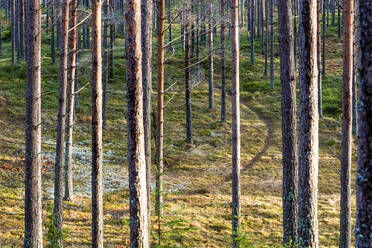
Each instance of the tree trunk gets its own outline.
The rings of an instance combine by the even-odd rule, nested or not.
[[[240,232],[241,227],[241,222],[240,215],[241,211],[240,196],[240,114],[239,79],[239,37],[238,14],[238,0],[231,0],[231,16],[232,36],[231,34],[232,42],[232,225],[233,247],[235,248],[240,247],[238,236]]]
[[[298,12],[297,10],[298,0],[294,0],[293,2],[294,20],[293,28],[294,36],[293,48],[294,52],[294,60],[295,72],[297,71],[296,66],[297,68],[297,16]]]
[[[322,19],[322,54],[322,75],[324,78],[325,74],[325,59],[326,37],[326,13],[327,1],[329,0],[324,0],[323,4]]]
[[[251,10],[250,8],[251,14],[251,20],[250,37],[250,57],[251,61],[250,61],[252,65],[254,64],[255,56],[254,52],[255,48],[254,49],[255,31],[255,0],[250,0],[251,4]]]
[[[66,124],[66,104],[67,78],[67,68],[68,46],[68,39],[69,17],[69,0],[64,0],[61,6],[62,8],[62,16],[60,31],[61,32],[60,37],[61,37],[60,44],[60,68],[59,77],[60,83],[59,96],[58,119],[57,133],[56,150],[55,167],[54,190],[54,224],[58,233],[62,230],[63,212],[63,187],[64,179],[63,175],[64,171],[65,130]],[[59,238],[58,242],[62,247],[62,240]]]
[[[102,115],[103,129],[106,129],[106,121],[107,99],[107,87],[109,75],[109,53],[108,48],[109,50],[108,44],[109,39],[108,32],[109,24],[110,4],[110,0],[106,0],[103,4],[104,4],[104,16],[105,16],[103,29],[104,27],[103,42],[103,67],[102,80],[103,94],[103,98]]]
[[[321,1],[323,0],[317,0],[317,65],[320,69],[321,64],[321,47],[320,49],[321,43],[321,17],[320,19],[321,13]],[[322,118],[322,79],[321,75],[322,76],[319,69],[318,70],[318,106],[319,118]]]
[[[221,122],[226,122],[226,96],[225,81],[226,77],[225,72],[225,25],[225,0],[221,0],[221,21],[220,34],[221,54]],[[249,13],[249,10],[246,11]]]
[[[359,1],[359,26],[358,30],[359,60],[359,73],[360,77],[359,82],[358,129],[358,158],[356,186],[356,214],[355,237],[355,247],[360,248],[364,248],[371,247],[372,241],[371,231],[372,221],[372,165],[372,149],[371,145],[372,129],[372,81],[371,68],[372,46],[372,18],[371,20],[372,6],[370,1]],[[344,23],[344,29],[348,23]]]
[[[208,82],[209,104],[209,108],[212,109],[213,109],[214,94],[213,90],[214,86],[213,77],[213,29],[212,31],[213,26],[212,22],[213,16],[213,6],[214,5],[210,4],[209,16],[209,20],[208,39],[208,46],[209,50],[208,61]]]
[[[92,185],[92,248],[103,248],[103,203],[102,166],[102,99],[102,63],[101,40],[101,12],[102,0],[92,0],[92,177],[91,181]]]
[[[158,231],[159,245],[161,245],[161,226],[162,210],[163,176],[163,127],[164,119],[163,115],[164,107],[164,34],[165,4],[165,0],[158,0],[158,21],[159,25],[158,30],[158,76],[157,99],[157,119],[156,142],[156,164],[157,168],[156,179],[156,211],[158,219]]]
[[[76,65],[77,42],[76,41],[76,29],[77,19],[76,21],[77,16],[76,12],[77,4],[76,0],[71,0],[70,5],[70,28],[73,28],[69,33],[68,37],[70,54],[69,59],[69,75],[68,84],[69,88],[68,101],[67,110],[68,108],[67,121],[67,128],[65,163],[65,188],[64,199],[68,201],[73,201],[73,189],[72,154],[73,132],[74,121],[75,105],[75,95]]]
[[[19,33],[19,55],[20,59],[23,59],[24,57],[24,0],[19,0],[18,4],[19,10],[18,15]]]
[[[340,248],[349,248],[351,241],[351,180],[350,176],[351,172],[352,138],[352,88],[353,66],[353,25],[354,19],[353,15],[354,9],[354,4],[353,0],[345,0],[344,3],[343,15],[344,21],[344,40],[343,44],[344,48],[343,57],[343,63],[342,108],[343,113],[342,122],[342,136],[341,159],[341,183],[340,214]]]
[[[168,0],[167,3],[168,3],[167,10],[167,16],[169,28],[168,26],[168,32],[169,42],[173,41],[172,40],[172,26],[171,9],[171,0]],[[172,44],[169,46],[172,47]]]
[[[282,161],[283,165],[283,188],[282,192],[283,210],[283,241],[284,245],[288,245],[292,244],[294,246],[297,239],[297,192],[298,172],[297,149],[296,124],[296,76],[294,66],[294,55],[293,44],[291,0],[278,0],[278,31],[280,54],[280,65],[282,93],[282,129],[283,157]]]
[[[317,78],[318,74],[317,61],[317,43],[316,0],[300,0],[300,27],[299,31],[300,57],[299,65],[300,97],[300,124],[299,129],[300,133],[299,150],[299,182],[298,186],[299,190],[298,197],[298,239],[299,247],[318,248],[318,242],[317,200],[318,191],[317,187],[318,175],[318,109]]]
[[[265,26],[266,30],[265,35],[265,57],[264,72],[264,76],[267,76],[268,64],[268,51],[269,33],[269,3],[267,3],[271,0],[265,0]]]
[[[11,29],[11,33],[12,43],[11,47],[12,55],[12,64],[15,64],[15,60],[16,46],[16,24],[15,7],[16,9],[15,4],[16,0],[10,0],[12,4],[11,7],[11,25],[12,23]]]
[[[143,96],[143,115],[145,147],[146,171],[147,187],[148,229],[150,234],[151,218],[151,161],[152,163],[151,154],[151,112],[152,106],[151,102],[152,90],[152,12],[153,6],[151,0],[141,0],[141,28],[142,50],[142,74]]]
[[[273,14],[274,10],[274,0],[267,0],[271,2],[269,3],[270,7],[270,88],[273,89],[274,87],[274,22],[273,18],[274,18]]]
[[[127,124],[129,180],[130,226],[130,247],[135,248],[149,248],[149,234],[147,206],[147,197],[145,149],[143,119],[143,100],[141,59],[142,61],[141,44],[141,17],[140,0],[127,0],[125,14],[127,36],[126,45],[126,66],[127,72],[126,76],[127,86]]]
[[[26,8],[28,20],[26,23],[27,29],[27,78],[25,134],[26,141],[25,164],[25,216],[24,223],[25,227],[24,234],[24,248],[42,248],[43,244],[42,233],[42,214],[41,169],[40,159],[41,149],[41,15],[42,11],[39,0],[28,0]]]
[[[56,61],[55,60],[55,5],[54,0],[51,0],[51,33],[51,56],[52,62],[54,65]]]
[[[187,12],[185,27],[185,80],[185,98],[186,104],[185,102],[186,112],[186,142],[188,143],[192,143],[192,126],[191,105],[191,95],[190,74],[190,26],[188,18],[190,18],[189,12],[188,14]]]

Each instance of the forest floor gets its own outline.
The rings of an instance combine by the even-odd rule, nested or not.
[[[227,95],[227,123],[220,123],[220,83],[219,56],[215,56],[215,107],[208,110],[207,66],[206,62],[201,63],[201,77],[197,80],[193,76],[192,105],[193,144],[185,143],[184,79],[182,50],[178,46],[175,55],[168,60],[165,69],[167,87],[177,82],[165,95],[164,154],[165,171],[164,214],[161,224],[162,232],[161,247],[230,247],[231,240],[231,97]],[[280,87],[278,50],[275,51],[275,88],[270,90],[269,77],[263,75],[264,61],[259,41],[256,45],[256,58],[254,66],[250,64],[249,49],[246,32],[241,33],[241,55],[240,59],[241,85],[241,141],[242,247],[280,247],[282,235],[281,182],[282,172],[281,155]],[[9,40],[4,40],[4,53],[0,59],[0,247],[21,247],[23,242],[24,164],[25,61],[11,66]],[[122,37],[117,37],[115,53],[114,78],[108,87],[108,124],[103,133],[104,185],[104,231],[105,247],[128,247],[129,232],[126,122],[125,69],[124,50]],[[320,247],[338,247],[340,167],[339,159],[341,136],[340,106],[341,102],[340,93],[342,74],[342,43],[337,38],[336,27],[329,27],[327,50],[327,73],[323,80],[323,103],[324,117],[320,120],[319,183],[318,214]],[[74,202],[64,202],[65,247],[89,247],[91,210],[90,205],[90,86],[78,95],[79,104],[76,113],[73,154],[74,164]],[[44,239],[47,239],[47,227],[51,222],[51,205],[53,201],[53,175],[58,98],[58,65],[52,65],[49,55],[49,40],[43,33],[42,100],[42,150]],[[79,87],[89,82],[90,53],[87,49],[81,55],[79,77]],[[152,247],[158,247],[156,215],[152,215]],[[153,112],[155,112],[156,74],[153,69]],[[227,83],[230,87],[230,57],[227,61]],[[202,59],[207,48],[202,47]],[[355,163],[353,163],[353,178],[355,174]]]

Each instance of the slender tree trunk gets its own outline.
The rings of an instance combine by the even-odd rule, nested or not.
[[[92,177],[91,181],[92,187],[92,248],[103,248],[103,187],[102,179],[103,175],[102,153],[102,80],[102,62],[101,39],[101,12],[102,0],[92,0]]]
[[[283,188],[282,192],[283,210],[283,241],[284,245],[295,245],[297,238],[297,193],[298,171],[296,128],[296,76],[294,66],[294,55],[293,44],[291,0],[278,0],[278,26],[280,57],[280,63],[282,94],[282,120],[283,164]]]
[[[221,0],[221,21],[220,34],[221,54],[221,122],[226,122],[226,96],[225,81],[226,77],[225,72],[225,0]],[[249,10],[246,11],[249,13]]]
[[[322,0],[317,0],[317,64],[318,68],[322,67],[321,66],[321,47],[320,49],[321,43],[321,4]],[[320,70],[319,68],[318,70],[318,106],[319,118],[322,118],[323,113],[322,112],[322,76]]]
[[[75,94],[76,66],[77,40],[76,42],[76,28],[72,27],[75,27],[77,23],[76,18],[77,18],[76,13],[77,4],[76,0],[71,0],[70,5],[70,28],[73,28],[69,33],[68,37],[70,54],[69,59],[69,76],[68,83],[69,89],[67,110],[67,130],[65,158],[65,191],[64,196],[65,200],[69,201],[73,201],[73,189],[72,154],[73,132],[74,121],[75,105]]]
[[[326,37],[326,13],[327,1],[329,0],[324,0],[323,4],[322,19],[322,54],[322,75],[324,78],[325,74],[325,59]]]
[[[353,0],[344,0],[344,12],[343,16],[344,20],[344,40],[343,44],[344,48],[343,57],[343,65],[342,108],[343,112],[342,123],[342,135],[341,168],[341,179],[340,220],[340,248],[349,248],[351,243],[351,180],[350,176],[351,172],[352,138],[352,88],[353,66],[353,25],[354,19],[353,15],[354,9],[354,4]]]
[[[55,170],[54,187],[54,225],[58,233],[62,230],[63,212],[63,187],[64,179],[63,175],[64,171],[65,130],[66,124],[66,104],[67,78],[67,68],[68,46],[68,38],[69,16],[69,0],[64,0],[61,5],[62,9],[61,23],[60,34],[61,39],[60,42],[60,73],[59,77],[60,83],[59,102],[58,115],[57,138],[56,147]],[[62,240],[59,238],[58,242],[62,247]]]
[[[103,4],[104,4],[104,16],[105,16],[103,29],[104,27],[103,36],[103,67],[102,80],[103,94],[103,98],[102,115],[103,129],[106,129],[106,125],[107,125],[106,121],[107,99],[107,87],[109,75],[109,50],[109,37],[108,32],[109,24],[110,4],[110,0],[106,0]]]
[[[294,37],[293,47],[294,53],[294,59],[295,73],[297,70],[297,37],[297,16],[298,12],[297,10],[298,0],[293,0],[293,1],[294,21],[293,27]]]
[[[143,115],[145,147],[146,170],[147,188],[147,199],[148,229],[148,233],[150,233],[151,219],[151,161],[152,163],[151,154],[151,112],[152,106],[151,102],[152,90],[152,23],[152,8],[153,10],[152,0],[141,0],[141,28],[142,50],[142,74],[143,96]]]
[[[265,0],[265,20],[266,18],[265,25],[266,30],[265,35],[265,58],[264,73],[265,77],[267,75],[268,67],[268,51],[269,33],[269,3],[267,3],[271,0]]]
[[[50,0],[51,2],[51,47],[51,56],[52,62],[54,65],[56,61],[55,60],[55,5],[54,0]]]
[[[109,51],[109,55],[108,74],[108,84],[112,82],[114,74],[114,70],[113,72],[114,66],[114,51],[115,33],[115,20],[116,19],[112,18],[110,26],[110,36]],[[110,2],[110,14],[114,14],[114,13],[115,5],[114,7],[115,1],[113,0],[111,1]]]
[[[338,9],[337,13],[337,17],[338,21],[337,20],[338,28],[338,38],[341,39],[341,20],[340,11],[340,7],[338,4],[337,11]]]
[[[16,23],[15,8],[15,4],[16,0],[10,0],[12,4],[11,7],[11,25],[12,23],[11,29],[11,33],[12,43],[11,47],[12,55],[12,64],[15,64],[15,60],[16,46]]]
[[[2,25],[1,21],[2,21],[0,16],[0,56],[2,56]]]
[[[127,105],[128,153],[129,175],[129,181],[130,223],[130,248],[149,248],[149,236],[147,198],[145,147],[143,120],[143,100],[141,59],[142,61],[141,42],[141,17],[140,0],[127,0],[125,14],[127,36],[126,45],[126,64],[127,72],[126,76],[127,86]]]
[[[209,50],[208,61],[208,83],[209,107],[211,109],[213,109],[214,95],[213,88],[214,90],[213,73],[213,32],[212,28],[213,26],[212,22],[213,16],[213,6],[214,5],[210,4],[209,15],[209,20],[208,39],[208,46]]]
[[[356,64],[355,59],[356,49],[354,45],[353,52],[353,68],[352,87],[352,134],[355,135],[358,133],[358,129],[357,120],[358,116],[357,103],[357,91],[356,72]]]
[[[264,55],[265,49],[264,44],[265,40],[264,29],[265,28],[264,25],[264,5],[263,1],[265,0],[259,0],[260,2],[260,18],[261,26],[260,24],[261,40],[261,54]]]
[[[30,0],[26,2],[26,9],[28,20],[26,23],[27,37],[27,79],[26,102],[26,107],[25,136],[26,140],[25,165],[25,202],[24,223],[25,227],[24,232],[24,248],[43,248],[42,227],[42,214],[41,169],[40,159],[41,149],[41,13],[42,11],[39,0]]]
[[[171,10],[171,0],[168,0],[167,3],[168,3],[167,10],[167,16],[169,28],[168,26],[168,32],[169,42],[173,41],[172,40],[172,25]],[[172,48],[172,43],[171,46]]]
[[[185,38],[185,96],[186,104],[185,102],[186,112],[186,142],[188,143],[192,143],[192,126],[191,105],[191,94],[190,75],[190,67],[189,69],[190,63],[190,33],[189,26],[190,28],[189,20],[186,19],[190,17],[189,12],[186,17],[185,30],[186,37]]]
[[[372,6],[370,1],[359,1],[359,21],[358,34],[359,56],[359,73],[360,79],[359,83],[358,126],[358,158],[356,186],[356,214],[355,237],[355,248],[364,248],[371,247],[372,241],[371,231],[372,221],[372,165],[372,150],[371,146],[372,128],[372,81],[371,68],[372,46],[372,18],[371,20]],[[348,23],[344,23],[345,30]]]
[[[20,59],[23,59],[24,57],[24,0],[19,0],[19,14],[18,18],[19,30],[19,55]]]
[[[200,62],[199,64],[200,58],[200,34],[199,29],[200,31],[199,24],[199,5],[197,5],[196,10],[196,45],[196,61],[194,62],[198,63],[196,65],[196,77],[197,81],[200,81]]]
[[[240,194],[240,112],[239,79],[239,37],[238,14],[238,0],[231,0],[231,11],[232,41],[232,223],[233,245],[234,248],[240,247],[240,243],[238,239],[237,239],[240,232],[241,227],[241,222],[240,215],[241,211]]]
[[[274,25],[273,21],[274,4],[274,0],[269,0],[270,2],[270,88],[273,89],[274,87]]]
[[[317,43],[316,0],[300,0],[300,31],[299,35],[300,53],[299,69],[300,89],[300,124],[299,129],[300,133],[299,150],[299,182],[298,186],[299,190],[298,199],[298,239],[299,247],[318,248],[318,242],[317,198],[318,192],[317,186],[318,176],[318,108],[317,83],[318,69],[316,65],[317,59]]]
[[[250,0],[251,4],[251,10],[250,8],[251,14],[251,20],[250,37],[250,57],[251,61],[250,61],[253,66],[255,59],[254,49],[255,50],[254,46],[255,34],[255,0]]]
[[[158,76],[157,99],[157,119],[156,142],[156,163],[157,167],[156,180],[156,211],[158,219],[158,231],[159,245],[161,245],[161,225],[162,211],[162,207],[163,179],[162,175],[163,173],[163,127],[164,119],[163,115],[164,107],[164,34],[165,4],[165,0],[158,0],[158,22],[159,26],[158,31]]]

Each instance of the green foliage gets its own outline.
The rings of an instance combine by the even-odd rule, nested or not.
[[[57,230],[54,224],[54,222],[53,205],[48,205],[47,207],[48,217],[46,225],[47,227],[47,233],[46,235],[47,239],[46,248],[61,248],[61,245],[59,244],[59,240],[64,240],[67,236],[67,229]]]

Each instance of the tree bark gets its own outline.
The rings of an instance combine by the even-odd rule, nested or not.
[[[268,51],[269,33],[269,3],[267,3],[271,0],[265,0],[265,26],[266,30],[265,35],[265,57],[264,72],[264,76],[268,75],[267,74],[268,66]]]
[[[190,14],[188,13],[187,12],[185,27],[185,80],[185,93],[186,121],[186,142],[188,143],[192,143],[192,125],[191,106],[191,95],[190,74],[190,27],[189,29],[190,25],[188,18],[190,18]]]
[[[357,200],[355,234],[355,248],[364,248],[371,247],[372,241],[371,231],[372,221],[372,165],[372,149],[371,145],[372,129],[372,77],[371,73],[372,53],[372,18],[371,20],[372,5],[370,1],[359,1],[359,23],[358,34],[359,56],[359,73],[360,77],[359,81],[358,128],[358,159],[356,185],[356,196]],[[346,28],[347,23],[344,23]]]
[[[51,55],[52,63],[55,64],[55,5],[54,0],[51,0],[51,18],[50,16],[51,22]]]
[[[343,9],[344,27],[343,58],[343,65],[342,106],[343,115],[342,118],[342,127],[341,162],[341,187],[340,210],[340,241],[339,248],[349,248],[351,243],[351,180],[350,176],[351,172],[352,138],[352,88],[353,66],[353,40],[354,4],[353,0],[345,0]]]
[[[274,0],[269,0],[270,2],[270,88],[273,89],[274,87],[274,18],[273,14],[274,12]]]
[[[24,57],[24,0],[19,0],[18,3],[18,21],[19,29],[18,27],[19,35],[19,55],[20,59],[23,59]]]
[[[291,0],[278,0],[278,31],[280,54],[280,73],[282,92],[282,121],[283,165],[283,187],[282,191],[283,211],[283,241],[284,245],[295,245],[297,238],[297,192],[298,172],[297,149],[296,122],[296,77],[294,65],[294,57],[292,25],[292,17]]]
[[[212,22],[213,16],[213,6],[214,5],[210,4],[209,16],[209,20],[208,39],[208,46],[209,50],[208,61],[208,82],[209,108],[213,110],[214,95],[213,88],[214,90],[213,73],[213,29],[212,31],[213,26]]]
[[[70,22],[69,24],[72,29],[69,33],[68,37],[70,54],[69,59],[69,74],[68,85],[69,89],[67,110],[67,130],[65,158],[65,190],[64,199],[68,201],[73,201],[73,174],[72,169],[73,165],[72,156],[73,130],[74,123],[75,103],[75,95],[76,65],[77,44],[76,35],[76,28],[74,28],[77,23],[76,17],[77,18],[76,12],[77,4],[76,0],[71,0],[70,5]]]
[[[321,47],[320,49],[321,43],[321,17],[320,19],[321,13],[321,4],[322,0],[317,0],[317,64],[318,68],[322,67],[321,66]],[[318,110],[319,118],[322,118],[323,113],[322,112],[322,76],[320,70],[319,68],[318,70]]]
[[[128,153],[129,175],[129,187],[130,223],[130,248],[145,248],[149,247],[149,232],[148,221],[146,173],[145,148],[143,120],[143,102],[142,79],[142,70],[141,65],[142,61],[141,42],[141,17],[140,0],[127,0],[125,14],[127,36],[126,45],[126,64],[127,72],[126,76],[127,86],[127,107]]]
[[[225,0],[221,0],[221,20],[220,35],[221,55],[221,122],[226,122],[226,96],[225,81],[226,77],[225,72],[225,25]],[[249,10],[246,11],[249,13]]]
[[[11,7],[11,37],[12,41],[11,45],[12,57],[12,64],[15,64],[15,60],[16,46],[16,24],[15,7],[16,9],[15,4],[16,0],[10,0],[12,4]]]
[[[103,204],[102,165],[102,99],[102,62],[101,39],[101,12],[102,0],[92,0],[92,177],[91,181],[92,185],[92,248],[103,248]]]
[[[151,161],[152,163],[151,154],[151,112],[152,106],[151,102],[152,90],[152,12],[153,6],[151,0],[141,0],[141,28],[142,50],[142,74],[143,96],[143,115],[145,147],[146,170],[147,188],[148,228],[150,229],[151,224]],[[150,230],[148,231],[150,234]]]
[[[41,166],[40,162],[41,144],[41,13],[42,11],[39,0],[29,0],[26,4],[26,9],[28,20],[26,23],[27,27],[27,79],[26,102],[26,110],[25,133],[26,140],[25,165],[25,206],[24,223],[25,227],[24,232],[24,248],[43,248],[42,229],[42,206],[41,202],[42,198],[41,185]]]
[[[255,59],[254,49],[255,50],[254,44],[255,36],[255,0],[250,0],[251,4],[250,13],[251,11],[251,20],[250,37],[250,61],[253,66]]]
[[[314,248],[318,247],[318,231],[317,208],[317,199],[318,191],[317,187],[318,175],[318,109],[317,78],[318,74],[317,61],[317,41],[316,0],[300,0],[300,27],[299,32],[300,54],[299,59],[300,99],[300,124],[299,129],[300,133],[299,150],[299,182],[298,186],[299,190],[298,197],[298,242],[300,247],[309,247]]]
[[[108,36],[109,29],[109,24],[110,4],[110,0],[106,0],[103,4],[104,4],[104,16],[105,16],[103,28],[104,28],[103,35],[103,67],[102,80],[103,94],[103,98],[102,115],[103,129],[106,129],[106,125],[107,125],[106,121],[107,99],[107,87],[109,75],[109,34]]]
[[[61,32],[60,37],[61,37],[60,44],[60,66],[59,79],[60,83],[59,96],[58,119],[57,133],[56,150],[55,167],[54,190],[54,224],[58,233],[62,230],[63,212],[63,196],[64,176],[63,178],[64,170],[64,160],[66,119],[66,104],[67,78],[67,68],[68,46],[68,39],[69,17],[69,0],[64,0],[61,5],[62,9],[61,23],[60,32]],[[58,242],[62,247],[62,240],[59,238]]]
[[[158,3],[158,53],[158,76],[157,99],[157,119],[156,142],[156,164],[157,168],[156,179],[156,211],[158,219],[158,231],[159,245],[161,245],[161,228],[162,208],[163,196],[162,198],[163,188],[163,127],[164,119],[163,115],[164,107],[164,34],[165,4],[165,0],[159,0]]]
[[[239,37],[238,14],[238,0],[231,0],[231,20],[232,32],[231,36],[232,40],[232,223],[233,245],[234,248],[240,247],[240,243],[238,239],[238,235],[240,234],[241,225],[240,212],[241,214],[240,191],[240,112],[239,79]]]

